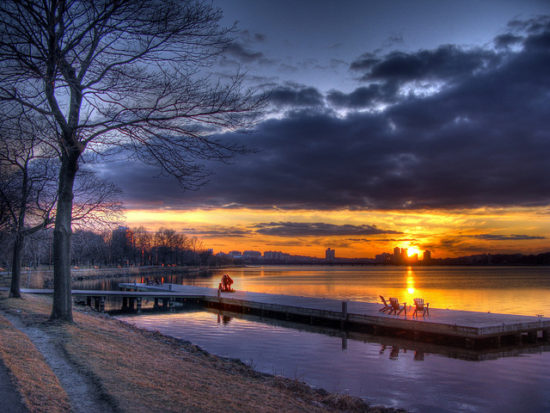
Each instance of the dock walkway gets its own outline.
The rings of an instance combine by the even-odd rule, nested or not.
[[[379,312],[382,304],[309,297],[270,294],[240,291],[218,294],[218,289],[173,284],[154,286],[142,284],[120,284],[120,288],[130,288],[151,292],[171,291],[175,295],[183,294],[188,298],[203,297],[199,300],[208,306],[240,312],[254,313],[259,315],[298,320],[314,324],[321,324],[325,322],[333,324],[339,323],[342,327],[376,333],[396,333],[416,339],[426,338],[426,336],[437,337],[439,341],[460,341],[467,347],[473,346],[480,342],[500,346],[502,340],[516,342],[527,338],[532,341],[539,339],[548,340],[550,333],[550,318],[430,308],[428,317],[412,317],[412,311],[398,316]]]

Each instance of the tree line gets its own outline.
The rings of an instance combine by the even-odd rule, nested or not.
[[[85,229],[80,229],[73,232],[71,246],[71,266],[76,267],[92,267],[113,266],[117,267],[158,265],[165,266],[200,266],[220,264],[218,258],[212,256],[212,251],[204,247],[203,242],[195,237],[189,237],[184,234],[171,229],[161,227],[157,231],[149,232],[144,227],[130,228],[120,226],[115,229],[98,232]],[[21,265],[32,269],[53,267],[53,232],[50,228],[30,235],[21,254]],[[0,237],[0,267],[11,268],[11,263],[13,256],[10,252],[13,247],[14,236],[7,232],[1,232]]]

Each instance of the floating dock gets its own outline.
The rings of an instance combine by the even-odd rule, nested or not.
[[[208,307],[240,313],[245,313],[321,326],[335,327],[344,330],[391,336],[446,345],[456,345],[468,348],[478,348],[497,347],[550,340],[550,318],[504,314],[488,313],[430,308],[429,315],[412,317],[412,310],[397,316],[379,312],[382,304],[309,297],[269,294],[241,291],[229,293],[219,293],[218,289],[174,284],[150,285],[139,283],[120,283],[121,291],[83,290],[73,290],[72,295],[100,311],[104,311],[106,297],[117,297],[122,300],[122,310],[142,311],[142,300],[153,300],[155,308],[172,309],[176,302],[199,304]],[[23,293],[52,294],[52,290],[43,289],[39,290],[22,289]]]

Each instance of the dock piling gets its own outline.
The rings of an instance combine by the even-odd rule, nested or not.
[[[341,347],[342,351],[347,350],[347,338],[348,337],[344,336],[340,339],[342,340],[341,343]]]
[[[346,321],[348,316],[347,306],[347,302],[346,301],[342,301],[342,319],[340,322],[340,327],[342,330],[345,326]]]

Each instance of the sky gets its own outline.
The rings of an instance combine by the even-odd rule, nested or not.
[[[211,72],[222,77],[235,72],[245,73],[247,85],[269,95],[269,100],[253,130],[219,133],[218,140],[245,145],[251,153],[236,156],[228,163],[205,163],[210,180],[197,191],[183,191],[173,178],[162,176],[152,167],[125,161],[110,161],[102,170],[102,175],[122,188],[128,226],[169,227],[202,239],[214,252],[235,250],[282,251],[294,254],[322,257],[326,248],[335,248],[337,257],[372,257],[395,247],[429,249],[435,258],[488,253],[537,253],[550,251],[550,163],[550,1],[471,1],[420,0],[416,1],[323,1],[215,0],[214,5],[223,11],[222,25],[236,24],[235,38]]]

